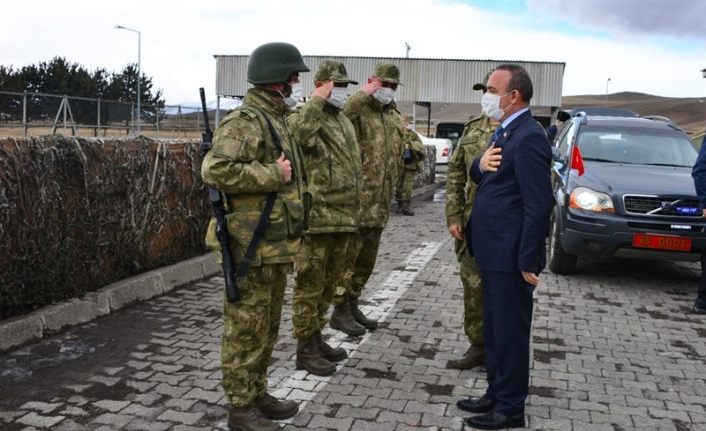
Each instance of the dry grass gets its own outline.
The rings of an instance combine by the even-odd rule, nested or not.
[[[99,132],[95,127],[77,127],[75,132],[69,127],[65,129],[62,127],[58,127],[55,133],[66,136],[95,137],[107,138],[105,137],[126,137],[130,136],[130,131],[123,128],[101,128]],[[202,134],[198,131],[164,127],[157,131],[156,128],[148,127],[150,128],[141,128],[141,135],[155,139],[177,139],[181,138],[192,139],[200,139]],[[0,137],[21,137],[25,136],[24,128],[16,125],[0,124]],[[53,126],[35,126],[28,128],[26,136],[40,136],[52,134]]]

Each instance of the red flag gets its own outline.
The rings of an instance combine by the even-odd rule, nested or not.
[[[585,173],[585,169],[583,159],[578,146],[574,146],[572,150],[572,155],[571,160],[570,169],[575,169],[578,171],[578,175],[581,176]]]

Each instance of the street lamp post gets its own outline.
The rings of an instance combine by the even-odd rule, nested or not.
[[[118,29],[122,29],[137,33],[138,35],[138,51],[137,74],[137,115],[136,130],[138,136],[141,131],[141,66],[141,33],[140,31],[125,27],[120,25],[117,25],[113,28]]]
[[[611,78],[607,78],[606,84],[605,101],[606,102],[604,102],[606,109],[608,105],[607,100],[608,102],[608,92],[609,84],[611,80]]]

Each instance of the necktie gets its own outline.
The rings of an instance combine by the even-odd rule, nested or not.
[[[502,133],[503,129],[501,125],[499,125],[495,130],[493,133],[489,143],[488,144],[489,147],[491,145],[498,140]]]

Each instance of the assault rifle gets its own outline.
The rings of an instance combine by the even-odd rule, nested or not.
[[[208,185],[209,199],[211,203],[213,213],[216,220],[216,237],[221,247],[222,265],[224,276],[227,299],[230,304],[240,300],[240,293],[237,284],[237,278],[230,246],[230,236],[227,223],[225,207],[223,197],[220,191]],[[200,155],[202,160],[211,148],[213,134],[210,128],[206,104],[204,88],[199,88],[205,127],[205,132],[202,133],[202,141],[200,147]]]

